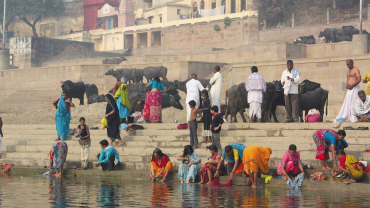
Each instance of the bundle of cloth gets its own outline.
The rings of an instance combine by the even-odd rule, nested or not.
[[[320,122],[322,120],[322,116],[321,116],[319,111],[315,109],[311,109],[305,117],[305,122],[313,123],[316,122]]]
[[[315,173],[310,176],[310,180],[319,180],[317,181],[327,180],[327,177],[321,172],[317,172]]]

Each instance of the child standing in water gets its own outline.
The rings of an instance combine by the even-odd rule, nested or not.
[[[203,98],[202,107],[203,108],[198,110],[203,112],[203,121],[204,125],[205,139],[202,143],[212,142],[211,139],[211,133],[210,128],[209,128],[212,123],[212,116],[210,111],[211,107],[211,106],[208,94],[208,90],[206,90],[206,89],[202,91],[201,94]]]

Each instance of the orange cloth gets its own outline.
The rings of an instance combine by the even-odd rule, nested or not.
[[[243,163],[239,163],[239,164],[234,173],[235,174],[242,173],[243,169]],[[230,163],[226,162],[225,165],[229,166],[229,168],[230,172],[231,172],[234,166],[231,166],[236,164],[233,164],[231,165]]]
[[[168,169],[169,171],[169,173],[174,172],[174,167],[171,161],[168,161],[166,164],[165,168],[161,175],[160,176],[160,177],[164,177],[165,175],[166,170]],[[153,166],[154,170],[155,170],[155,174],[158,175],[160,172],[162,168],[157,166],[155,162],[151,162],[150,165]]]
[[[268,173],[269,170],[268,163],[271,153],[271,148],[267,148],[254,146],[250,146],[245,149],[243,153],[243,159],[244,169],[246,173],[250,174],[252,169],[253,172],[258,172],[260,168],[264,173]]]

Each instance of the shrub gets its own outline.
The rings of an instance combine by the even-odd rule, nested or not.
[[[221,29],[219,25],[215,24],[214,27],[213,27],[215,31],[220,31]]]
[[[229,17],[225,17],[224,20],[225,27],[226,26],[230,26],[230,25],[232,21]]]

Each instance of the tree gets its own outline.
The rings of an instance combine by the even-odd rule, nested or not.
[[[295,11],[294,10],[294,1],[290,0],[260,0],[258,4],[258,13],[259,17],[260,17],[267,21],[273,21],[282,22],[285,15],[290,14]]]
[[[62,1],[63,0],[10,0],[15,2],[16,6],[16,13],[19,18],[32,28],[33,36],[36,36],[36,24],[43,18],[53,17],[57,17],[62,14],[65,10],[65,7]]]
[[[5,30],[7,31],[10,24],[15,18],[17,15],[15,11],[15,6],[16,6],[14,1],[12,0],[8,0],[6,3],[6,15]],[[4,0],[0,0],[0,22],[2,26],[4,13]]]

